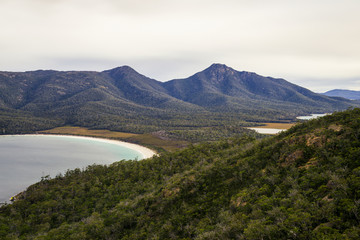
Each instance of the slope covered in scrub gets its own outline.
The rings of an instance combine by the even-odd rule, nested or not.
[[[86,170],[75,169],[53,179],[43,179],[20,195],[14,203],[0,207],[0,239],[221,239],[360,239],[360,109],[353,109],[327,116],[298,125],[276,136],[257,141],[248,137],[198,145],[173,153],[165,153],[160,156],[141,161],[121,161],[108,166],[89,166]]]

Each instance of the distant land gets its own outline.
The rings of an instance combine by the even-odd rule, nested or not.
[[[82,170],[78,169],[70,170],[52,179],[44,178],[15,197],[15,201],[11,204],[0,206],[0,239],[8,240],[17,239],[45,239],[49,240],[72,239],[205,239],[307,239],[360,239],[359,211],[360,197],[359,189],[360,185],[360,109],[355,108],[296,125],[289,130],[272,137],[257,141],[251,137],[232,138],[216,142],[192,145],[186,149],[172,153],[167,153],[140,161],[120,161],[108,166],[100,165],[92,165]]]
[[[341,89],[333,89],[335,90],[331,90],[324,93],[322,94],[324,95],[332,97],[341,97],[352,100],[360,100],[360,91],[349,90]]]
[[[243,128],[253,126],[260,122],[290,122],[295,120],[297,116],[312,113],[321,113],[339,111],[360,105],[359,103],[346,99],[321,95],[282,79],[261,76],[255,73],[235,70],[223,64],[214,64],[206,69],[184,79],[178,79],[162,82],[147,77],[137,72],[129,66],[124,66],[101,72],[87,71],[65,71],[43,70],[24,72],[0,72],[0,133],[4,134],[15,133],[32,133],[36,131],[65,126],[73,126],[133,133],[155,133],[163,139],[172,138],[194,142],[205,140],[215,140],[251,131]]]

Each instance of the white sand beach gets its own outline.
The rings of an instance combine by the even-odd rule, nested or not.
[[[142,155],[142,159],[145,159],[150,158],[157,154],[156,152],[150,149],[140,145],[126,142],[122,141],[94,137],[80,136],[69,135],[49,134],[25,134],[28,136],[47,136],[62,137],[77,138],[81,138],[90,140],[95,141],[108,143],[117,145],[125,147],[133,150],[138,152]]]

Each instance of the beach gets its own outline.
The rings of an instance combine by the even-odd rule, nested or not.
[[[26,136],[50,136],[59,137],[80,138],[95,141],[113,144],[128,148],[138,152],[142,155],[142,159],[145,159],[150,158],[157,154],[156,152],[150,149],[140,145],[132,143],[116,140],[102,138],[83,136],[64,135],[56,134],[26,134]]]

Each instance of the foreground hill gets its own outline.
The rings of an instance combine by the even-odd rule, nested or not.
[[[322,94],[324,95],[334,97],[340,97],[348,99],[356,100],[360,100],[360,91],[349,90],[339,89],[335,89],[326,92]]]
[[[267,121],[290,120],[305,113],[328,112],[345,109],[358,104],[349,100],[329,97],[317,94],[283,80],[260,76],[254,73],[240,72],[221,64],[214,64],[208,68],[186,79],[176,80],[163,83],[140,74],[128,66],[121,67],[101,72],[60,71],[0,72],[0,128],[2,133],[24,133],[66,125],[140,133],[164,130],[182,130],[187,129],[226,126],[234,127],[245,126],[244,121]]]
[[[259,141],[247,137],[189,147],[185,150],[141,161],[121,161],[108,166],[89,166],[84,172],[78,169],[70,170],[63,176],[58,176],[54,179],[43,179],[20,195],[14,203],[0,208],[0,239],[207,239],[360,239],[360,218],[360,108],[327,116],[298,125],[279,135]]]

